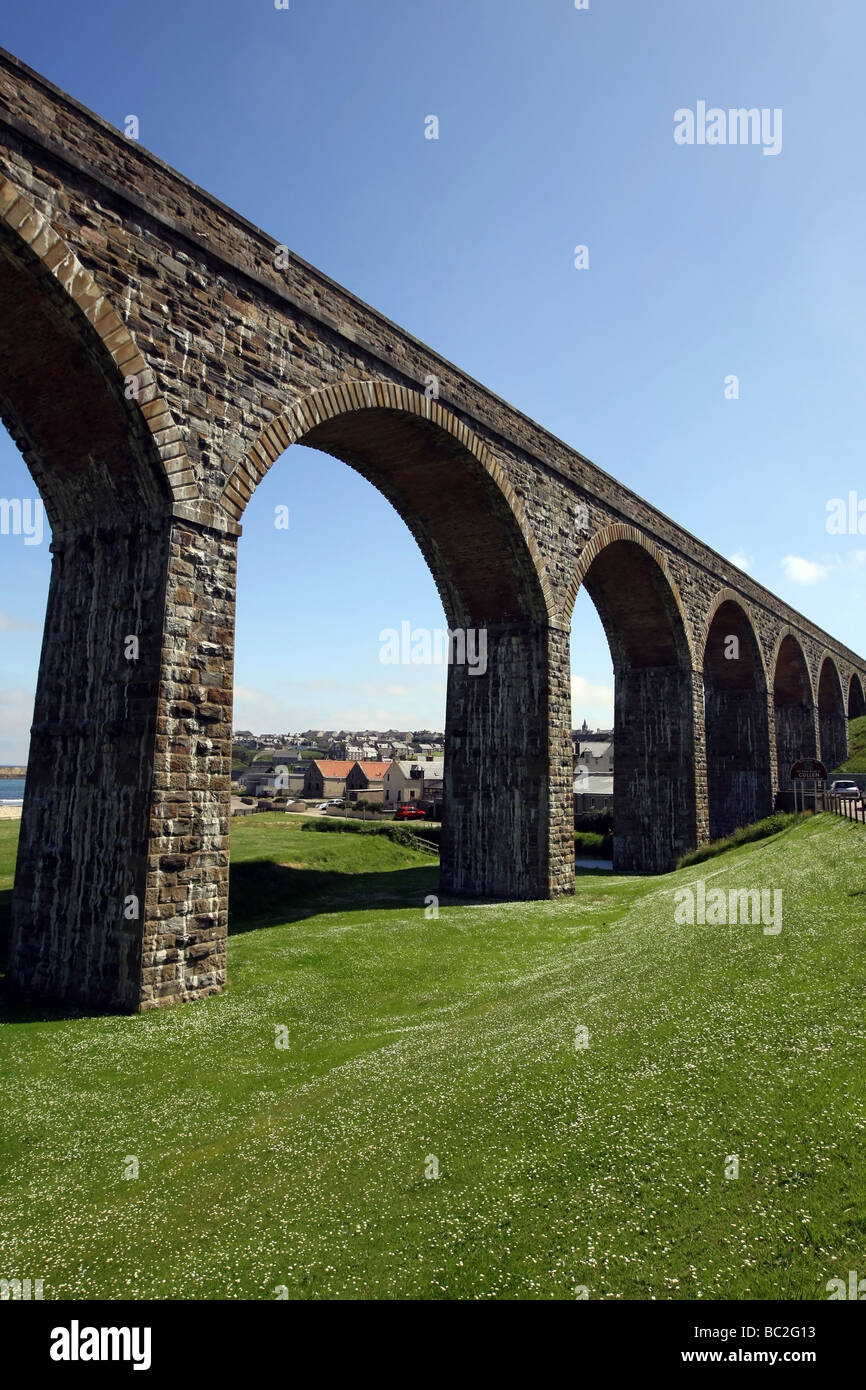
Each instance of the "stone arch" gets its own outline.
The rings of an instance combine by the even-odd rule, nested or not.
[[[849,719],[857,718],[866,715],[866,698],[864,694],[863,684],[858,673],[855,671],[851,673],[848,690],[847,711]]]
[[[722,838],[737,828],[768,815],[772,809],[772,794],[767,673],[754,618],[744,599],[726,587],[718,592],[708,613],[701,649],[704,695],[704,711],[710,839]]]
[[[663,872],[669,870],[686,850],[695,846],[697,832],[694,730],[693,647],[681,600],[663,552],[633,527],[617,523],[596,534],[584,548],[569,593],[569,613],[581,585],[587,590],[606,632],[614,669],[615,693],[614,774],[614,867],[620,871]]]
[[[691,628],[677,584],[664,551],[635,527],[629,524],[616,522],[609,525],[596,532],[582,549],[575,571],[566,591],[562,606],[564,626],[570,624],[577,595],[592,564],[605,549],[617,541],[625,541],[641,548],[650,556],[663,576],[682,627],[691,666],[695,665],[693,640]]]
[[[507,476],[482,441],[439,402],[385,380],[340,381],[306,396],[269,423],[227,480],[219,504],[230,517],[239,518],[260,479],[294,442],[321,450],[353,466],[387,498],[412,532],[436,582],[450,630],[473,632],[484,635],[487,665],[483,674],[458,659],[448,666],[443,834],[441,852],[442,885],[451,893],[480,892],[503,897],[541,897],[572,889],[574,864],[567,754],[568,653],[550,619],[554,611],[547,571],[522,505]]]
[[[36,481],[55,531],[74,527],[79,510],[89,519],[179,500],[195,481],[169,407],[159,392],[155,376],[110,300],[61,235],[13,182],[0,174],[0,286],[4,307],[4,330],[0,331],[0,412]],[[39,366],[27,355],[27,345],[38,343],[42,354],[54,344],[57,369],[48,394],[43,385],[51,364]],[[136,395],[128,400],[124,382],[135,376]],[[138,468],[130,468],[133,454]]]
[[[819,739],[820,756],[829,774],[847,759],[848,751],[847,714],[841,679],[835,661],[829,653],[825,653],[820,664],[817,688]]]
[[[727,586],[718,590],[711,603],[705,619],[698,655],[699,666],[703,667],[706,658],[711,629],[716,616],[724,604],[731,603],[741,610],[743,619],[748,626],[749,640],[754,643],[754,654],[760,665],[760,674],[765,687],[769,690],[770,677],[764,650],[758,634],[759,628],[754,611],[743,595],[735,590]]]
[[[791,766],[799,759],[818,756],[815,698],[811,677],[802,644],[798,635],[793,628],[786,626],[778,634],[771,664],[776,743],[778,787],[788,790],[792,785],[790,774]]]
[[[133,933],[113,930],[117,894],[134,891],[143,902],[157,722],[153,694],[159,687],[164,647],[165,597],[171,550],[170,513],[194,481],[170,413],[132,336],[102,290],[50,222],[11,181],[0,175],[0,415],[26,461],[52,529],[52,568],[34,712],[13,899],[10,972],[21,985],[69,998],[85,987],[89,1002],[125,1006],[138,993],[141,945]],[[125,393],[125,377],[138,378],[138,399]],[[139,643],[138,659],[125,657],[130,635]]]
[[[257,484],[290,445],[298,442],[338,457],[361,473],[387,497],[412,531],[432,572],[450,623],[457,625],[494,618],[495,611],[485,611],[493,586],[498,590],[499,619],[549,620],[555,610],[548,573],[522,504],[506,474],[477,435],[437,401],[393,382],[378,380],[347,380],[310,393],[268,424],[226,482],[219,502],[226,513],[239,520]],[[461,508],[456,512],[446,484],[461,489]],[[483,598],[473,578],[478,577],[488,592]],[[490,533],[478,535],[482,519]]]

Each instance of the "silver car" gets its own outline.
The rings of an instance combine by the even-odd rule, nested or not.
[[[830,794],[846,800],[850,799],[859,802],[861,799],[861,793],[857,784],[850,780],[834,780],[830,786]]]

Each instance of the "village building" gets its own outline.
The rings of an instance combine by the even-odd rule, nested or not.
[[[384,777],[384,803],[386,807],[412,801],[438,803],[442,801],[444,781],[444,758],[429,757],[422,760],[392,760]]]

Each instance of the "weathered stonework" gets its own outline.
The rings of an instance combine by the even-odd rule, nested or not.
[[[845,715],[863,712],[866,663],[584,458],[16,60],[0,53],[0,410],[38,485],[52,526],[54,559],[13,905],[12,975],[22,989],[115,1009],[146,1009],[215,992],[225,982],[232,673],[237,540],[244,508],[264,473],[298,440],[341,458],[375,484],[404,517],[434,575],[450,627],[487,629],[487,673],[449,670],[442,882],[444,892],[529,899],[572,892],[569,630],[576,592],[586,585],[609,637],[616,679],[616,861],[622,870],[663,871],[688,847],[768,810],[795,757],[819,752],[834,763],[846,746]],[[740,642],[735,666],[723,653],[730,635]]]

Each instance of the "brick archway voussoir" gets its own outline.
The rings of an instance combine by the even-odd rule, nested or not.
[[[594,560],[611,545],[620,541],[632,542],[642,548],[654,560],[664,577],[675,605],[682,627],[692,668],[696,667],[694,635],[675,578],[671,572],[667,557],[660,547],[650,540],[637,528],[630,523],[614,522],[596,532],[582,549],[576,568],[562,604],[562,624],[566,629],[570,628],[574,607],[579,591]]]
[[[91,274],[80,262],[71,247],[12,181],[0,174],[0,217],[30,249],[49,273],[55,278],[101,340],[123,378],[136,377],[138,386],[136,400],[163,467],[172,494],[178,502],[198,494],[197,484],[169,406],[159,392],[155,374],[142,355],[130,331]]]
[[[821,679],[825,663],[829,663],[836,680],[838,691],[844,711],[847,718],[847,705],[845,696],[846,688],[837,659],[829,649],[825,648],[821,651],[817,664],[817,677],[815,685],[816,697],[816,705],[820,700]]]
[[[764,652],[753,610],[745,597],[726,585],[717,592],[708,610],[699,652],[700,668],[703,669],[707,644],[714,619],[718,611],[724,603],[731,602],[741,609],[748,623],[757,651],[764,679],[765,690],[771,690],[771,685]]]
[[[774,692],[780,651],[785,638],[789,636],[793,639],[797,646],[804,663],[808,682],[812,708],[817,708],[817,694],[806,650],[803,643],[802,636],[790,625],[786,624],[779,631],[775,642],[770,667],[771,684],[768,688]]]
[[[549,617],[553,620],[556,610],[548,570],[537,544],[523,506],[505,471],[474,432],[437,401],[399,384],[382,379],[356,379],[332,384],[304,396],[265,426],[243,460],[234,468],[226,483],[219,503],[225,511],[238,522],[255,489],[272,466],[291,444],[299,442],[315,427],[335,417],[369,409],[388,409],[414,415],[429,422],[449,434],[477,459],[506,502],[519,529],[537,574]]]

